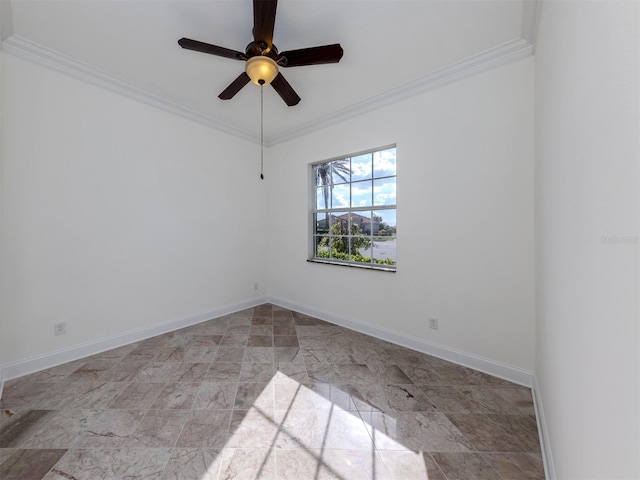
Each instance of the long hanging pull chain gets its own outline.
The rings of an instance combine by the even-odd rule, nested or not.
[[[261,136],[261,169],[260,178],[264,180],[263,169],[263,156],[264,150],[263,129],[263,84],[260,85],[261,99],[261,130],[260,134]]]

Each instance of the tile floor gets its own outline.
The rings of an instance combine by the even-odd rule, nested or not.
[[[544,474],[530,389],[275,306],[264,305],[6,382],[0,406],[0,479],[196,479],[344,479],[431,479],[544,479]]]

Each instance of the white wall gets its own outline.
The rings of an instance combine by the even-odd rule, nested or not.
[[[5,122],[2,185],[3,244],[2,249],[3,318],[3,361],[5,365],[131,331],[185,318],[264,295],[264,290],[254,291],[254,283],[265,286],[266,264],[259,239],[264,233],[264,185],[259,178],[259,146],[222,133],[71,78],[8,54],[4,57],[3,90]],[[57,321],[67,321],[67,335],[53,337],[53,325]]]
[[[547,2],[543,3],[536,53],[536,215],[537,345],[536,364],[537,392],[544,408],[543,422],[547,433],[547,458],[551,460],[551,478],[570,479],[640,479],[639,409],[640,402],[638,282],[639,156],[639,15],[638,2]]]
[[[532,372],[534,363],[533,136],[533,58],[528,58],[475,76],[270,148],[266,166],[269,185],[269,295],[317,312],[410,336]],[[308,263],[309,163],[397,142],[398,261],[397,273],[391,273]],[[428,330],[428,317],[439,318],[439,331]]]

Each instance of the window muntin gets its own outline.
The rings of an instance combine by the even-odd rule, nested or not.
[[[312,196],[312,237],[311,260],[388,270],[396,270],[396,146],[313,164],[312,175],[314,192]]]

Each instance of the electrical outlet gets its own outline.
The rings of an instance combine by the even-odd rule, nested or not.
[[[429,328],[431,329],[438,330],[438,319],[436,318],[429,318]]]
[[[54,322],[54,334],[55,336],[62,335],[66,333],[66,322]]]

